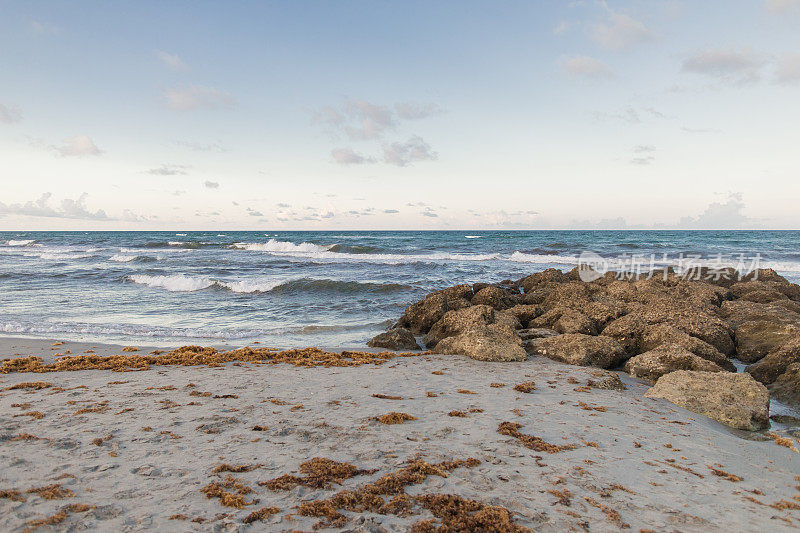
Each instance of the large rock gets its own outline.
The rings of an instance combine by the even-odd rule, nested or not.
[[[477,360],[499,362],[522,361],[526,359],[528,355],[512,328],[503,324],[494,324],[487,326],[479,326],[454,336],[445,338],[435,346],[434,353],[454,355],[464,355]]]
[[[534,305],[520,304],[521,305],[516,305],[506,310],[507,313],[517,318],[523,327],[528,327],[529,322],[542,314],[542,310],[538,305]]]
[[[470,285],[460,285],[431,293],[422,300],[413,304],[407,308],[398,325],[418,334],[428,332],[433,325],[442,318],[447,311],[468,307],[473,294]]]
[[[446,312],[442,318],[433,325],[423,339],[423,343],[430,348],[436,346],[438,342],[448,337],[454,336],[474,328],[498,323],[506,325],[516,330],[522,326],[515,317],[509,314],[498,311],[487,305],[475,305],[468,307]]]
[[[474,296],[470,302],[474,305],[487,305],[497,310],[504,310],[516,305],[512,295],[509,291],[499,287],[490,285],[479,290]]]
[[[756,380],[767,385],[776,381],[779,376],[785,372],[789,365],[796,363],[800,363],[800,339],[796,338],[791,340],[776,350],[771,352],[754,364],[747,367],[746,371],[752,375]]]
[[[402,350],[419,350],[420,348],[413,334],[408,330],[404,328],[393,328],[376,336],[366,343],[369,347],[384,348],[397,351]]]
[[[643,353],[665,344],[677,344],[692,353],[717,365],[727,371],[736,371],[735,365],[724,355],[718,350],[709,344],[682,331],[668,324],[657,324],[644,327],[636,351]]]
[[[589,335],[593,335],[597,333],[595,325],[590,318],[578,310],[567,307],[563,307],[559,306],[551,309],[542,315],[529,322],[528,327],[535,328],[549,328],[561,333],[580,333]]]
[[[781,374],[770,388],[773,397],[777,400],[795,407],[800,407],[800,363],[793,363],[787,367],[786,371],[782,375]]]
[[[525,293],[531,292],[541,284],[546,283],[563,283],[569,281],[569,277],[560,270],[553,268],[549,268],[541,272],[535,273],[520,280],[518,283],[523,289]]]
[[[746,363],[753,363],[761,359],[770,352],[779,348],[790,340],[800,337],[800,327],[794,324],[771,320],[744,321],[736,330],[735,337],[737,345],[737,358]]]
[[[530,353],[544,356],[551,359],[575,365],[586,366],[593,366],[603,368],[611,368],[619,365],[626,357],[625,352],[618,342],[610,337],[579,334],[564,334],[556,336],[538,339],[529,342],[526,347]]]
[[[788,323],[800,323],[800,303],[788,300],[779,300],[766,304],[742,300],[724,301],[717,313],[728,322],[734,328],[747,321],[766,320],[778,320]]]
[[[655,382],[664,375],[674,371],[683,370],[718,372],[724,371],[720,366],[694,354],[677,344],[663,344],[655,348],[634,357],[627,361],[624,368],[626,372],[635,377]]]
[[[662,376],[651,389],[646,392],[645,396],[651,398],[661,398],[688,410],[708,417],[734,428],[751,431],[761,430],[769,426],[769,393],[764,385],[758,383],[747,373],[709,372],[679,370]]]

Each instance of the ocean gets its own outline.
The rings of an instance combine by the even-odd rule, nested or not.
[[[263,345],[278,347],[364,348],[364,342],[396,321],[406,306],[431,291],[455,284],[516,279],[546,268],[572,269],[586,250],[622,264],[690,266],[698,263],[772,267],[791,281],[800,282],[800,231],[436,231],[208,232],[0,232],[0,335],[152,345],[217,344],[224,340],[236,346],[258,341]]]

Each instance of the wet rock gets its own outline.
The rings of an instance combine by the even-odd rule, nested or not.
[[[575,365],[586,366],[594,366],[602,368],[611,368],[617,366],[625,359],[626,355],[624,350],[617,341],[609,337],[601,336],[593,336],[581,334],[563,334],[558,336],[532,340],[525,347],[531,354],[542,355],[551,359]]]
[[[470,285],[460,285],[428,294],[424,299],[409,306],[400,320],[398,325],[418,334],[427,333],[434,324],[443,317],[447,311],[468,307],[473,294]]]
[[[752,375],[756,380],[767,385],[776,381],[779,376],[785,372],[789,365],[796,363],[800,363],[800,339],[795,338],[785,344],[775,351],[771,352],[754,364],[747,367],[746,371]]]
[[[520,305],[516,305],[508,309],[507,313],[517,318],[523,327],[527,327],[530,321],[541,315],[542,313],[541,307],[537,305],[526,305],[522,304]]]
[[[497,323],[508,325],[513,330],[521,327],[519,321],[510,314],[498,311],[487,305],[475,305],[466,308],[449,311],[437,322],[433,326],[423,339],[425,346],[429,348],[436,346],[438,342],[448,337],[456,335],[479,326],[485,326]]]
[[[759,383],[747,373],[711,372],[678,370],[662,376],[645,394],[646,397],[664,399],[688,410],[708,417],[734,428],[750,431],[757,431],[768,427],[769,393],[765,386]]]
[[[487,286],[476,293],[470,302],[474,305],[487,305],[497,310],[504,310],[516,305],[511,293],[507,290],[494,286]]]
[[[512,328],[504,324],[494,324],[487,326],[479,326],[454,336],[448,337],[439,342],[434,349],[434,353],[454,355],[464,355],[477,360],[499,362],[522,361],[526,359],[528,355]]]
[[[627,361],[624,368],[631,376],[655,382],[664,375],[679,370],[718,372],[724,371],[721,367],[712,362],[695,355],[678,344],[663,344],[655,348],[634,357]]]
[[[737,357],[745,363],[754,363],[761,359],[770,352],[776,350],[789,341],[796,338],[800,338],[800,326],[794,324],[778,322],[770,320],[747,321],[738,326],[735,335],[737,346]]]
[[[593,388],[605,390],[614,390],[618,391],[627,390],[627,388],[622,381],[617,373],[605,370],[592,371],[592,379],[588,380],[587,385]]]
[[[778,377],[770,389],[773,398],[794,407],[800,407],[800,363],[793,363],[787,367],[786,371]]]
[[[767,304],[763,304],[743,300],[725,301],[720,307],[718,314],[728,322],[734,328],[747,321],[762,320],[777,320],[788,323],[800,323],[800,303],[789,300],[778,300]]]
[[[420,348],[413,334],[408,330],[404,328],[393,328],[376,336],[366,343],[368,346],[376,348],[384,348],[397,351],[402,350],[419,350]]]

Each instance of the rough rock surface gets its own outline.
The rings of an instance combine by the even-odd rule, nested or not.
[[[426,333],[448,311],[468,307],[473,294],[470,285],[460,285],[428,294],[424,299],[409,306],[399,321],[399,326],[404,327],[415,333]]]
[[[397,351],[400,350],[419,350],[420,348],[413,334],[408,330],[404,328],[393,328],[376,336],[366,343],[369,347],[384,348]]]
[[[800,339],[796,338],[788,342],[778,349],[770,353],[756,363],[747,367],[746,371],[752,375],[756,380],[767,385],[775,382],[781,374],[787,370],[788,366],[794,363],[800,363]]]
[[[526,347],[530,353],[546,356],[551,359],[575,365],[586,366],[594,366],[602,368],[612,368],[624,360],[625,352],[616,340],[609,337],[578,334],[565,334],[557,336],[533,340]]]
[[[782,375],[781,374],[770,388],[773,397],[777,400],[800,409],[800,363],[793,363],[787,367],[786,371]]]
[[[695,355],[712,362],[725,370],[734,372],[737,368],[729,359],[718,350],[709,344],[678,329],[668,324],[659,324],[644,327],[638,345],[638,350],[643,353],[664,344],[677,344]]]
[[[662,376],[651,389],[644,393],[646,397],[664,399],[688,410],[708,417],[734,428],[750,431],[756,431],[768,427],[769,393],[764,385],[758,383],[747,373],[709,372],[679,370]]]
[[[527,328],[531,321],[542,314],[541,306],[533,305],[519,304],[509,308],[506,312],[516,317],[520,322],[523,328]]]
[[[780,347],[791,339],[800,338],[800,329],[798,325],[771,320],[757,320],[742,323],[736,330],[735,337],[737,345],[737,357],[745,363],[754,363],[761,359],[770,352]]]
[[[724,371],[720,366],[694,354],[677,344],[663,344],[651,350],[631,358],[625,365],[625,371],[635,377],[655,382],[664,375],[679,370],[718,372]]]
[[[448,337],[440,341],[433,351],[437,353],[453,355],[464,355],[476,360],[497,362],[524,361],[529,356],[511,327],[503,324],[493,324],[488,326],[479,326],[454,336]]]
[[[438,342],[448,337],[454,336],[479,326],[486,326],[497,323],[509,326],[512,331],[521,327],[518,320],[512,315],[498,311],[487,305],[475,305],[464,308],[448,311],[430,329],[423,339],[423,343],[430,348],[436,346]]]
[[[491,285],[477,291],[471,301],[472,305],[487,305],[497,310],[504,310],[514,306],[515,302],[511,293],[507,290]]]

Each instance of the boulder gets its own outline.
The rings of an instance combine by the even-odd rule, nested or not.
[[[794,407],[800,407],[800,363],[793,363],[787,367],[786,371],[780,375],[770,388],[771,393],[773,398]]]
[[[515,305],[514,299],[509,291],[499,287],[490,285],[479,290],[474,296],[470,302],[474,305],[487,305],[498,310],[505,310]]]
[[[453,355],[464,355],[477,360],[499,362],[524,361],[527,357],[527,353],[513,329],[503,324],[495,324],[487,326],[479,326],[454,336],[448,337],[439,342],[433,351],[437,353]]]
[[[591,335],[597,334],[596,328],[591,319],[579,311],[568,307],[557,307],[548,311],[535,319],[530,321],[528,326],[534,328],[550,328],[555,330],[560,333],[581,333]]]
[[[542,314],[542,311],[540,307],[536,305],[531,305],[519,304],[507,309],[507,313],[517,318],[523,327],[527,327],[530,321]]]
[[[794,363],[800,363],[800,339],[795,338],[783,345],[778,349],[771,352],[754,364],[747,367],[746,371],[754,377],[759,382],[769,385],[776,381],[779,376],[784,373],[789,366]]]
[[[547,328],[528,328],[526,329],[522,329],[517,331],[517,335],[524,341],[541,338],[553,337],[559,335],[560,333],[554,330]]]
[[[420,348],[413,334],[408,330],[404,328],[393,328],[376,336],[366,343],[369,347],[384,348],[397,351],[402,350],[419,350]]]
[[[742,323],[736,330],[735,337],[737,345],[737,358],[746,363],[754,363],[761,359],[770,352],[776,350],[789,341],[800,337],[800,325],[771,320],[756,320]]]
[[[438,342],[448,337],[456,335],[479,326],[485,326],[497,323],[504,324],[516,330],[522,326],[515,317],[507,313],[498,311],[487,305],[476,305],[446,312],[442,318],[433,325],[423,339],[425,346],[430,348],[436,346]]]
[[[665,344],[677,344],[692,353],[717,365],[723,369],[732,372],[736,371],[735,365],[724,355],[711,345],[684,332],[668,324],[658,324],[645,326],[639,340],[636,353],[643,353]]]
[[[594,388],[606,390],[614,390],[618,391],[627,390],[627,388],[616,372],[605,370],[597,370],[591,372],[592,379],[587,380],[587,386]]]
[[[444,316],[447,311],[468,307],[473,294],[469,285],[460,285],[428,294],[423,300],[413,304],[406,309],[398,324],[400,327],[404,327],[417,334],[428,332],[433,325]]]
[[[762,304],[743,300],[725,301],[720,307],[718,314],[728,322],[734,328],[745,322],[753,320],[778,320],[789,323],[796,323],[800,324],[800,303],[788,300],[777,300],[768,304]]]
[[[549,282],[556,283],[561,283],[569,281],[569,277],[560,270],[553,268],[549,268],[541,272],[535,273],[520,280],[518,283],[522,288],[525,293],[531,292],[533,290],[540,284]]]
[[[754,380],[748,373],[711,372],[679,370],[662,376],[644,395],[649,398],[660,398],[691,411],[708,417],[734,428],[750,431],[758,431],[769,426],[769,393],[765,386]]]
[[[533,354],[542,355],[551,359],[575,365],[586,366],[593,366],[603,368],[611,368],[619,365],[626,357],[625,352],[618,342],[610,337],[579,334],[563,334],[557,336],[538,339],[531,341],[526,345],[526,349]]]
[[[694,354],[677,344],[663,344],[651,350],[631,358],[625,365],[624,370],[635,377],[655,382],[664,375],[679,370],[718,372],[724,371],[720,366]]]
[[[580,281],[571,281],[555,286],[549,293],[542,304],[542,306],[546,311],[557,307],[567,307],[579,309],[587,305],[591,302],[591,291],[588,284]]]

